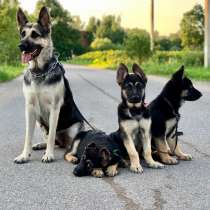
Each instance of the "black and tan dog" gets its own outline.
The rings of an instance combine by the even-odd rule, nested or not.
[[[144,102],[145,98],[145,90],[147,79],[142,69],[135,63],[132,68],[133,73],[128,74],[128,68],[124,64],[120,64],[117,73],[117,81],[121,88],[121,92],[122,102],[119,104],[118,109],[119,131],[124,145],[127,151],[128,155],[130,159],[130,170],[134,172],[139,173],[144,172],[140,164],[139,154],[143,149],[143,156],[145,160],[149,167],[156,168],[162,168],[165,166],[160,163],[153,160],[151,153],[151,117],[149,111],[145,106]]]
[[[199,99],[202,95],[198,90],[194,88],[191,80],[185,76],[184,71],[184,66],[181,66],[179,70],[173,74],[172,78],[167,82],[162,91],[157,97],[149,106],[149,108],[152,118],[152,141],[153,147],[157,149],[158,156],[163,163],[168,164],[176,164],[178,163],[177,159],[171,156],[170,154],[175,155],[178,159],[183,160],[192,160],[192,155],[183,153],[180,147],[180,144],[176,142],[177,138],[176,135],[178,123],[180,117],[179,110],[184,101],[194,101]]]
[[[120,136],[118,131],[114,132],[109,135],[101,131],[88,130],[90,131],[84,131],[79,133],[76,137],[73,143],[69,149],[64,156],[64,159],[69,162],[79,164],[75,168],[73,172],[76,176],[84,176],[91,175],[97,177],[102,177],[105,175],[109,176],[113,176],[117,175],[118,171],[118,166],[122,161],[124,156],[126,156],[126,150],[125,150],[121,140],[120,141]]]
[[[53,45],[51,37],[51,31],[50,16],[46,7],[43,7],[40,11],[38,19],[36,23],[30,23],[21,9],[18,10],[17,15],[17,20],[19,28],[21,41],[19,46],[22,53],[22,59],[24,63],[29,63],[29,66],[24,74],[23,91],[25,98],[25,107],[26,127],[25,142],[23,152],[15,159],[15,163],[24,163],[28,161],[30,157],[32,148],[32,139],[36,121],[40,124],[44,131],[46,143],[41,143],[34,146],[34,149],[43,149],[46,147],[45,155],[41,158],[43,162],[50,162],[54,160],[54,151],[55,139],[63,146],[65,146],[65,142],[74,138],[83,127],[83,118],[76,105],[73,99],[72,93],[68,82],[64,75],[64,70],[62,66],[54,55],[53,52]]]

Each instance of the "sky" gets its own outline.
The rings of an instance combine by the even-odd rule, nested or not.
[[[122,26],[128,28],[134,28],[136,27],[148,30],[150,30],[150,0],[58,0],[64,8],[68,10],[72,15],[79,15],[83,22],[87,23],[89,17],[94,16],[100,18],[104,15],[111,14],[116,15],[120,15],[122,22]],[[198,3],[204,6],[205,0],[154,0],[155,4],[155,28],[159,33],[161,35],[166,35],[177,32],[179,30],[179,26],[183,13],[191,9],[194,5]],[[19,0],[21,7],[31,13],[33,12],[36,4],[37,0]]]

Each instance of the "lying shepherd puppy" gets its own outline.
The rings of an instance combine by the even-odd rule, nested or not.
[[[192,155],[183,153],[180,147],[180,145],[177,141],[177,130],[178,122],[180,117],[179,110],[184,101],[194,101],[199,99],[203,95],[196,89],[195,89],[190,79],[187,78],[184,74],[184,66],[181,66],[179,70],[174,73],[172,77],[167,83],[160,94],[155,100],[153,100],[149,106],[149,108],[152,118],[152,133],[153,145],[157,150],[158,155],[161,161],[166,164],[176,164],[178,163],[177,159],[171,156],[170,154],[175,155],[178,159],[183,160],[192,160]]]
[[[24,75],[23,87],[23,91],[25,98],[25,107],[26,127],[25,142],[23,152],[13,161],[16,163],[24,163],[28,161],[31,154],[32,147],[31,143],[36,122],[38,122],[44,130],[46,135],[46,143],[42,143],[35,146],[34,149],[42,149],[46,147],[45,155],[42,158],[42,162],[48,163],[54,161],[54,152],[55,138],[58,142],[69,141],[75,137],[78,132],[83,128],[83,118],[75,104],[69,84],[64,75],[64,69],[53,54],[53,45],[51,37],[50,17],[46,7],[43,7],[40,11],[38,21],[35,23],[29,23],[25,15],[21,9],[18,10],[17,15],[17,20],[20,32],[20,39],[21,39],[19,47],[22,53],[22,59],[24,63],[29,63],[29,66]],[[66,146],[64,142],[62,146]]]
[[[76,137],[71,147],[64,156],[64,159],[69,162],[79,164],[75,168],[73,172],[76,176],[82,176],[91,175],[97,177],[102,177],[105,175],[109,176],[113,176],[117,175],[118,171],[118,166],[122,161],[122,157],[126,155],[126,151],[121,143],[120,136],[118,131],[110,134],[110,135],[105,134],[104,132],[100,131],[88,130],[90,131],[84,131],[79,133]]]
[[[160,163],[153,160],[151,153],[151,117],[149,111],[145,106],[144,102],[145,98],[145,90],[147,79],[143,71],[137,64],[133,64],[132,71],[134,72],[129,75],[127,67],[123,64],[120,64],[117,73],[117,81],[121,88],[121,93],[122,101],[118,107],[118,111],[119,129],[123,143],[127,151],[128,155],[130,159],[130,170],[137,173],[142,173],[143,171],[141,166],[138,152],[140,152],[143,148],[143,156],[149,167],[156,168],[162,168],[165,166]]]

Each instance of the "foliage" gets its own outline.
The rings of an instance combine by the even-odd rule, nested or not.
[[[117,47],[117,45],[112,43],[112,41],[110,39],[106,38],[96,38],[91,44],[91,48],[94,50],[103,50],[116,49]]]
[[[178,34],[172,34],[167,37],[168,36],[160,36],[156,37],[155,44],[155,49],[158,50],[164,51],[177,50],[181,50],[182,46],[181,48],[181,40]]]
[[[117,17],[113,15],[107,15],[106,17],[105,15],[99,23],[96,29],[96,37],[101,38],[108,38],[114,43],[122,43],[124,39],[125,34],[124,30],[121,26],[121,21],[120,17]]]
[[[90,17],[88,21],[88,23],[86,27],[86,31],[90,32],[95,36],[97,29],[98,28],[100,24],[100,20],[98,20],[98,19],[94,17]]]
[[[76,15],[77,16],[73,16],[72,19],[72,27],[76,29],[81,31],[82,29],[83,31],[84,26],[84,22],[82,22],[82,19],[81,21],[80,16]]]
[[[118,64],[123,62],[123,63],[127,64],[131,63],[132,60],[126,55],[125,51],[117,50],[109,50],[105,51],[99,51],[89,52],[75,58],[71,61],[69,62],[73,63],[78,64],[95,66],[105,68],[115,68]]]
[[[131,66],[133,62],[137,62],[136,61],[128,57],[124,51],[114,50],[116,51],[110,50],[108,51],[97,51],[86,53],[80,56],[74,58],[74,59],[69,61],[70,63],[75,64],[93,66],[99,68],[107,68],[116,70],[120,62],[127,64],[129,66]],[[160,75],[169,76],[177,70],[179,66],[183,64],[182,60],[175,60],[165,61],[163,60],[159,62],[158,60],[154,59],[155,54],[152,58],[147,61],[142,63],[141,65],[144,70],[146,74]],[[193,79],[210,81],[210,69],[207,70],[200,66],[190,66],[186,63],[186,71],[188,76]],[[173,55],[171,54],[175,53],[179,54],[179,52],[159,52],[157,53],[164,54],[162,53]],[[202,52],[196,52],[198,54],[194,56],[196,57]],[[182,54],[182,52],[180,52],[180,54]],[[190,58],[191,54],[189,54]]]
[[[169,35],[169,39],[171,43],[171,47],[170,50],[181,50],[182,48],[180,34],[178,33],[174,33]]]
[[[8,1],[4,1],[0,6],[0,63],[9,64],[17,64],[20,59],[20,55],[18,47],[19,42],[18,33],[16,22],[16,15],[18,4],[16,1],[13,1],[13,5]]]
[[[63,8],[57,0],[39,0],[37,3],[35,13],[36,17],[37,16],[41,7],[43,6],[47,6],[50,10],[50,14],[52,18],[52,37],[55,49],[59,55],[61,59],[65,60],[72,56],[72,54],[74,54],[78,55],[85,52],[85,50],[82,46],[80,42],[81,35],[79,30],[73,27],[78,27],[78,28],[82,27],[82,23],[81,23],[80,19],[71,16],[69,12]]]
[[[198,4],[194,6],[193,9],[185,13],[182,19],[180,26],[181,27],[180,32],[182,43],[182,44],[184,48],[193,49],[200,49],[203,47],[204,37],[204,11],[201,5]]]
[[[126,52],[127,52],[128,56],[129,56],[132,58],[136,59],[141,63],[145,60],[151,55],[150,46],[150,37],[148,33],[144,30],[137,29],[133,29],[128,31],[127,36],[124,43]]]
[[[16,66],[12,65],[14,66],[8,65],[0,65],[0,83],[3,82],[13,79],[18,76],[23,72],[23,66]]]
[[[204,61],[203,60],[203,56],[204,56],[202,51],[158,51],[152,56],[151,60],[157,63],[169,64],[174,63],[184,64],[188,66],[202,66]]]

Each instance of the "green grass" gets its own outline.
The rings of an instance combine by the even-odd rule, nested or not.
[[[131,66],[134,61],[126,56],[124,52],[120,51],[96,51],[94,52],[90,52],[74,58],[68,62],[68,63],[93,67],[107,69],[111,69],[116,70],[120,62],[127,64],[130,68]],[[169,76],[179,68],[179,66],[183,63],[175,62],[164,62],[160,63],[156,62],[151,59],[141,65],[144,70],[146,74],[153,75]],[[209,81],[210,81],[210,68],[206,69],[201,66],[195,66],[185,65],[186,74],[191,78],[196,80]]]
[[[169,76],[177,70],[181,64],[158,64],[150,62],[147,62],[142,65],[143,68],[147,74],[154,75]],[[188,76],[192,79],[204,81],[210,81],[210,68],[206,69],[204,67],[198,66],[185,66],[185,71],[187,76]]]
[[[14,66],[4,65],[0,65],[0,83],[3,82],[11,80],[15,78],[20,75],[23,71],[23,68],[25,67],[21,66]]]

